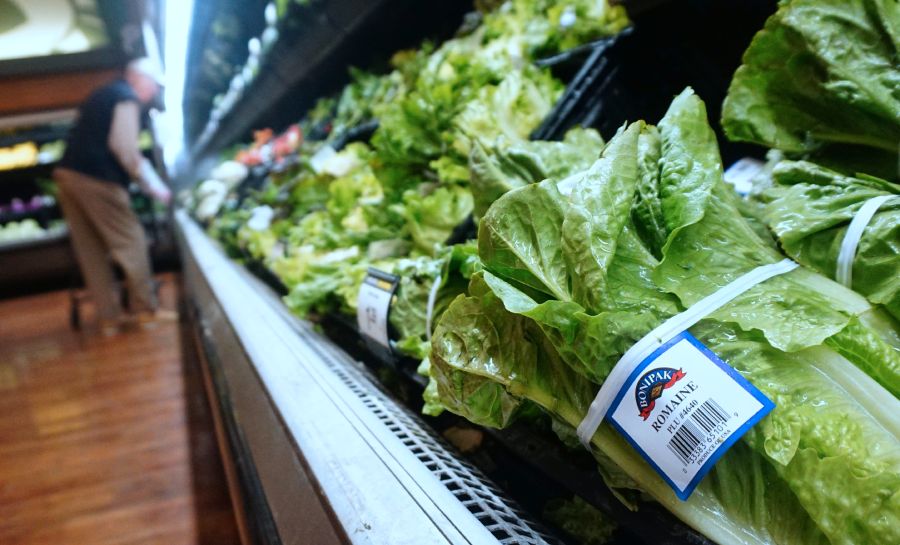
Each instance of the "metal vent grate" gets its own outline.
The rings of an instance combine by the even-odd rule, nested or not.
[[[362,364],[352,358],[349,354],[314,330],[312,325],[295,317],[268,288],[259,284],[261,291],[268,294],[272,308],[286,318],[298,335],[310,349],[318,353],[320,360],[377,419],[401,442],[502,545],[565,545],[562,541],[530,518],[477,468],[454,453],[454,449],[408,408],[393,400]]]
[[[432,430],[424,426],[410,410],[394,401],[365,373],[349,365],[342,365],[332,357],[324,358],[328,366],[336,375],[363,403],[439,480],[503,545],[563,545],[560,540],[550,535],[535,522],[531,520],[510,500],[505,498],[504,494],[492,485],[486,476],[477,468],[453,453],[452,448]]]

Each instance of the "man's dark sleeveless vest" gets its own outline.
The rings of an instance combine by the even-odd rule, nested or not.
[[[69,135],[64,155],[59,165],[90,176],[127,187],[131,178],[110,150],[108,144],[109,135],[115,106],[124,101],[138,102],[136,95],[128,84],[123,80],[117,80],[95,91],[80,108],[79,117]]]

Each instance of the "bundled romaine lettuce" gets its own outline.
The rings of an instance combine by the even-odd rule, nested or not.
[[[550,178],[560,179],[585,169],[596,159],[603,145],[603,140],[595,130],[575,127],[566,134],[562,142],[515,140],[500,137],[493,141],[480,138],[474,139],[469,158],[469,170],[471,174],[471,187],[475,203],[475,215],[480,218],[495,200],[510,190]]]
[[[900,4],[894,0],[791,0],[781,2],[779,8],[753,40],[733,80],[723,107],[723,126],[730,139],[754,142],[795,154],[815,153],[838,165],[844,162],[843,151],[828,149],[836,145],[853,145],[852,155],[866,154],[869,169],[855,163],[849,171],[882,172],[881,165],[888,169],[886,175],[896,176],[898,145],[900,141],[900,75],[897,62],[900,51]]]
[[[526,140],[529,135],[543,120],[551,110],[563,89],[561,83],[546,72],[529,66],[512,72],[495,86],[482,87],[475,98],[466,104],[454,121],[455,130],[453,148],[463,157],[469,157],[471,138],[478,138],[490,141],[502,136],[512,141]]]
[[[723,184],[721,162],[703,104],[688,90],[676,99],[658,128],[636,122],[616,134],[590,169],[561,181],[550,180],[512,190],[496,201],[479,224],[479,254],[485,271],[474,276],[467,296],[459,296],[443,315],[433,338],[430,358],[432,391],[445,407],[476,422],[497,427],[509,424],[525,404],[536,403],[564,426],[577,427],[596,391],[625,350],[659,324],[751,269],[782,258],[741,219],[732,192]],[[605,479],[628,500],[630,488],[648,493],[681,519],[719,543],[769,544],[892,543],[900,541],[900,401],[859,370],[863,368],[896,393],[900,375],[870,342],[874,334],[857,316],[872,311],[869,304],[855,293],[802,267],[760,284],[699,322],[689,331],[773,400],[777,407],[724,456],[687,501],[682,502],[631,446],[605,423],[590,442]],[[831,347],[837,344],[859,348],[840,353]]]
[[[384,269],[400,278],[396,299],[392,305],[389,316],[390,322],[398,333],[397,350],[409,356],[420,360],[426,357],[430,346],[428,339],[430,332],[425,331],[429,324],[435,325],[452,300],[465,292],[470,278],[479,267],[476,247],[474,242],[446,247],[435,257],[422,257],[397,260],[393,265]],[[431,319],[428,318],[429,300],[432,290],[436,290]]]
[[[871,302],[885,306],[895,318],[900,319],[900,186],[869,176],[846,176],[809,162],[782,161],[776,164],[771,174],[773,184],[759,198],[763,201],[766,221],[779,240],[782,249],[795,260],[831,278],[835,277],[838,254],[849,224],[866,201],[879,196],[895,196],[880,207],[863,233],[852,266],[852,288],[867,297]]]

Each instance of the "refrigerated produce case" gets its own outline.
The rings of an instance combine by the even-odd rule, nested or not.
[[[517,424],[505,430],[482,430],[450,414],[434,418],[419,415],[424,378],[416,373],[417,361],[373,348],[351,318],[338,314],[324,316],[314,325],[291,314],[280,298],[286,291],[277,276],[246,254],[233,261],[184,210],[175,216],[185,275],[185,304],[217,417],[221,444],[242,526],[261,543],[575,543],[570,536],[541,522],[548,499],[581,497],[620,525],[610,543],[711,544],[652,501],[641,504],[638,512],[629,509],[606,487],[589,453],[563,447],[548,426]],[[687,85],[706,86],[714,104],[724,91],[746,45],[775,3],[747,1],[727,10],[710,2],[632,2],[636,28],[542,62],[565,73],[570,85],[552,113],[531,137],[538,139],[560,139],[567,128],[580,124],[595,126],[607,139],[625,119],[658,118],[674,94]],[[284,103],[294,97],[309,106],[312,88],[321,93],[320,83],[308,79],[317,71],[305,70],[272,93],[280,107],[267,100],[267,75],[263,73],[253,84],[256,91],[212,123],[193,149],[197,162],[259,125],[284,125],[301,111],[296,104],[284,115]],[[481,449],[464,455],[440,436],[455,425],[481,432]],[[339,149],[347,141],[368,139],[378,122],[370,122],[331,144]],[[275,45],[301,59],[312,42],[295,37],[292,45]],[[343,71],[347,56],[325,57],[316,60],[323,67],[333,62]],[[453,234],[461,241],[472,237],[474,224],[468,223]],[[269,167],[261,165],[247,181],[262,183]],[[345,56],[354,34],[335,36]],[[744,153],[743,147],[725,144],[729,159]],[[702,51],[717,47],[716,54],[704,60]]]
[[[242,527],[259,543],[442,543],[563,544],[565,539],[535,520],[550,493],[580,494],[616,517],[623,526],[611,544],[707,545],[711,543],[650,503],[637,512],[628,511],[604,486],[589,455],[573,456],[544,432],[523,426],[492,432],[480,454],[468,457],[446,442],[439,432],[461,422],[453,417],[427,422],[379,380],[380,371],[394,368],[365,351],[365,342],[356,332],[326,324],[327,333],[288,312],[277,291],[227,256],[183,210],[175,215],[182,256],[185,313],[204,374],[215,413],[216,425],[236,508]],[[484,471],[503,481],[505,487],[498,486]],[[407,373],[402,377],[416,385],[417,379]],[[524,509],[513,495],[520,497],[531,509]]]
[[[218,407],[217,425],[226,432],[227,459],[240,491],[239,512],[261,543],[535,543],[557,543],[499,491],[474,466],[462,459],[415,415],[385,392],[366,368],[308,324],[291,315],[272,290],[227,258],[183,211],[176,215],[183,260],[187,311],[194,323],[207,377]]]
[[[61,221],[61,213],[52,193],[54,188],[50,179],[58,153],[40,153],[46,145],[56,143],[65,137],[67,126],[55,116],[50,116],[53,122],[45,125],[6,128],[6,133],[0,140],[0,145],[6,153],[19,149],[32,149],[35,153],[16,168],[0,171],[0,230],[12,229],[17,225],[30,227],[20,235],[0,240],[0,295],[17,293],[24,288],[38,289],[55,284],[68,277],[75,264],[68,248],[68,233]]]

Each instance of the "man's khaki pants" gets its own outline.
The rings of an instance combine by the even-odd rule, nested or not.
[[[69,228],[72,244],[89,293],[96,305],[98,318],[102,320],[115,320],[121,315],[121,308],[115,288],[115,279],[110,259],[120,266],[124,273],[129,295],[129,310],[136,312],[151,311],[157,307],[151,284],[152,276],[148,255],[148,249],[143,228],[131,208],[127,191],[118,184],[107,182],[64,168],[57,168],[53,173],[58,186],[58,199]]]

